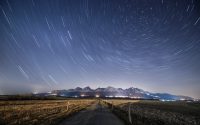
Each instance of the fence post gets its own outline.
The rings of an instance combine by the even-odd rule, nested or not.
[[[112,111],[113,109],[113,100],[112,102]]]
[[[132,125],[132,123],[131,110],[131,103],[129,103],[128,114],[129,121]]]
[[[67,103],[67,112],[69,109],[69,100]]]

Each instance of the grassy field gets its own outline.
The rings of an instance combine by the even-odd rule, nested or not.
[[[200,125],[200,103],[196,103],[192,102],[189,103],[185,102],[166,102],[142,100],[119,100],[113,99],[111,100],[102,100],[107,104],[108,104],[112,111],[122,119],[128,124],[141,125]]]
[[[115,115],[116,114],[120,118],[128,125],[134,124],[135,125],[200,125],[200,103],[189,102],[165,102],[145,100],[136,100],[110,99],[106,100],[106,99],[102,100],[92,99],[67,99],[63,100],[20,100],[6,101],[0,100],[0,124],[13,125],[53,125],[59,123],[63,119],[79,111],[84,109],[94,103],[99,102],[105,106],[109,107]]]
[[[0,124],[13,125],[49,125],[58,123],[59,121],[68,116],[83,109],[92,104],[96,100],[86,99],[71,99],[67,100],[30,100],[22,101],[24,100],[18,101],[0,101]]]

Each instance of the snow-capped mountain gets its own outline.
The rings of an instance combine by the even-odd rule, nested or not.
[[[153,93],[146,91],[145,91],[141,89],[132,87],[125,89],[120,88],[116,88],[109,86],[105,88],[102,88],[92,89],[88,86],[83,88],[79,87],[74,88],[76,89],[60,90],[55,90],[45,94],[47,95],[45,96],[52,95],[70,97],[94,97],[98,96],[99,97],[116,98],[125,98],[142,99],[152,99],[167,100],[171,100],[169,101],[176,100],[193,100],[193,98],[187,96],[171,95],[173,94],[163,93]]]

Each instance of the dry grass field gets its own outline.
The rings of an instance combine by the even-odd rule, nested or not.
[[[58,123],[62,120],[75,113],[80,111],[93,104],[99,102],[105,106],[110,108],[114,114],[116,114],[120,118],[128,125],[133,125],[131,124],[138,125],[200,125],[200,104],[192,102],[188,103],[189,102],[166,102],[142,100],[136,100],[110,99],[106,100],[106,99],[102,100],[92,99],[68,99],[66,100],[29,100],[23,101],[25,100],[11,101],[0,101],[0,124],[5,125],[54,125]]]
[[[130,118],[132,123],[132,124],[137,125],[200,125],[200,105],[199,103],[189,102],[191,103],[185,102],[166,102],[154,101],[150,101],[140,100],[142,101],[136,100],[120,100],[113,99],[111,100],[104,100],[104,102],[108,104],[112,109],[114,113],[124,120],[127,124],[130,124]]]
[[[0,101],[0,124],[13,125],[49,125],[58,123],[59,121],[68,116],[85,108],[90,105],[94,102],[94,100],[86,99],[71,99],[69,100],[41,100],[13,101]]]

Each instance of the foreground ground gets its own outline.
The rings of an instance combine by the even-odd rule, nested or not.
[[[173,125],[200,125],[200,103],[190,102],[167,102],[138,100],[116,99],[81,99],[67,99],[63,100],[45,100],[13,101],[0,101],[0,125],[124,125],[122,124],[129,125]]]
[[[181,101],[177,102],[167,102],[144,100],[120,100],[112,99],[110,100],[104,100],[105,103],[109,105],[112,110],[115,114],[126,122],[126,124],[130,124],[131,123],[135,125],[150,125],[148,124],[157,125],[200,125],[200,103],[194,102],[185,102]]]
[[[73,114],[82,110],[91,105],[95,102],[95,100],[85,99],[69,99],[67,100],[37,100],[17,101],[0,101],[0,125],[48,125],[52,124],[50,125],[56,124],[63,119]]]

